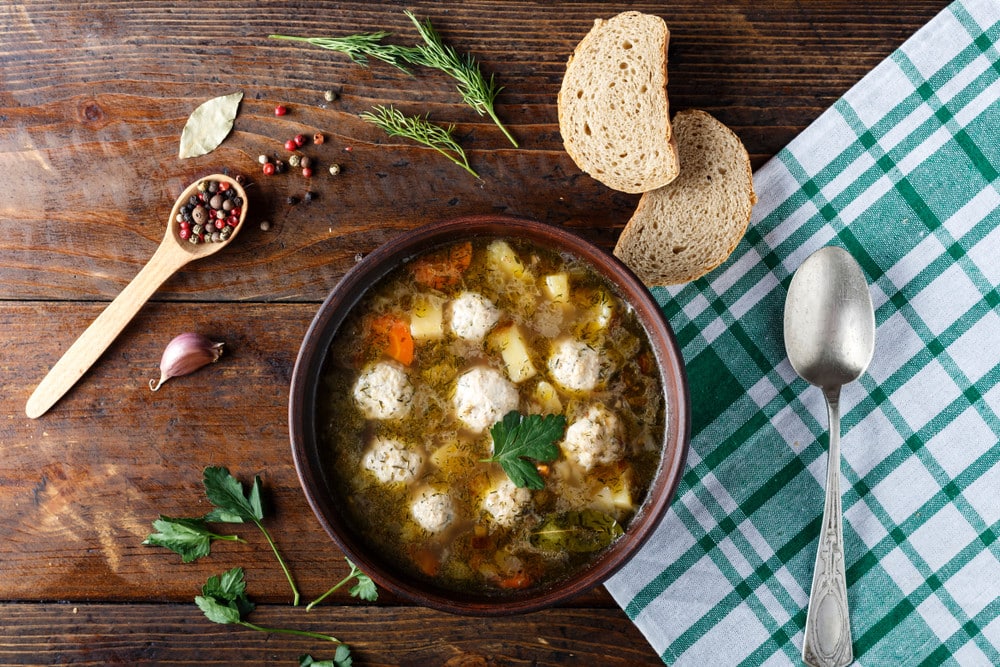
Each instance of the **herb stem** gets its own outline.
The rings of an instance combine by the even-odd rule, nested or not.
[[[282,634],[318,639],[341,644],[341,640],[329,635],[307,631],[282,628],[276,628],[264,627],[245,621],[240,620],[237,624],[247,628],[262,632]]]
[[[407,116],[392,106],[387,107],[379,105],[373,108],[373,112],[362,112],[361,118],[378,126],[390,136],[406,138],[433,149],[464,169],[476,178],[481,178],[469,165],[468,158],[463,149],[452,136],[454,125],[443,127],[430,122],[426,117],[416,116]]]
[[[351,575],[349,575],[311,602],[306,607],[306,611],[311,611],[312,608],[323,601],[330,595],[347,583],[351,577]]]
[[[254,519],[254,522],[261,531],[271,548],[278,562],[284,573],[293,593],[293,606],[298,606],[300,601],[300,593],[296,585],[289,569],[269,533],[259,520]]]
[[[495,114],[494,103],[502,88],[496,85],[494,77],[486,79],[473,56],[469,54],[459,55],[454,48],[444,43],[443,38],[434,28],[429,20],[421,22],[410,10],[403,11],[418,30],[423,42],[414,48],[417,57],[411,61],[443,72],[458,82],[458,89],[464,101],[481,115],[487,114],[516,148],[518,144]]]
[[[338,37],[305,37],[282,35],[269,35],[270,39],[304,42],[322,48],[346,54],[354,63],[364,66],[368,66],[368,59],[373,58],[389,64],[406,73],[412,74],[406,64],[413,62],[415,48],[382,43],[382,39],[391,34],[383,31]]]

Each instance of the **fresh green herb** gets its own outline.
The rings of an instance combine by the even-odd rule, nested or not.
[[[346,584],[352,579],[356,579],[357,583],[349,589],[350,595],[368,601],[375,601],[378,596],[377,586],[371,578],[363,572],[349,559],[345,558],[345,560],[352,570],[339,582],[332,587],[322,595],[307,605],[305,610],[309,611],[331,594]]]
[[[152,525],[157,532],[150,534],[141,544],[164,547],[181,555],[183,562],[187,563],[210,554],[210,543],[215,540],[221,540],[241,542],[246,542],[236,535],[220,535],[209,530],[207,523],[203,518],[173,518],[161,515]]]
[[[497,86],[493,76],[487,80],[480,69],[474,57],[469,54],[459,55],[453,47],[446,45],[429,20],[422,22],[409,10],[404,11],[414,24],[423,40],[423,44],[417,45],[418,57],[415,62],[442,71],[458,82],[458,89],[464,101],[481,115],[488,115],[501,130],[513,145],[517,147],[517,142],[497,117],[494,107],[495,100],[502,88]]]
[[[333,659],[319,661],[315,660],[308,654],[300,656],[299,661],[299,667],[352,667],[353,663],[349,650],[346,645],[341,644],[337,649]]]
[[[195,602],[208,619],[216,623],[237,625],[262,632],[284,634],[323,640],[338,643],[342,643],[337,638],[324,634],[292,629],[261,627],[244,619],[256,607],[246,596],[246,587],[243,568],[236,567],[220,575],[210,577],[202,588],[202,595],[195,596]]]
[[[392,34],[385,31],[372,32],[339,37],[316,37],[312,38],[282,35],[269,35],[271,39],[303,42],[326,49],[346,54],[353,62],[362,66],[368,66],[370,58],[385,62],[409,74],[408,64],[413,63],[416,57],[416,48],[382,43],[383,39]]]
[[[489,430],[493,439],[493,456],[482,462],[498,462],[516,486],[534,489],[544,488],[544,481],[538,471],[535,462],[547,463],[555,460],[561,452],[555,442],[563,435],[566,419],[561,415],[535,415],[524,416],[516,411],[510,411]]]
[[[465,152],[452,136],[454,125],[445,128],[435,124],[420,116],[407,116],[392,106],[387,107],[379,105],[374,107],[373,112],[364,112],[359,115],[362,119],[379,127],[390,136],[407,138],[433,149],[478,178],[480,177],[470,166]]]
[[[458,82],[458,89],[464,101],[481,115],[488,115],[514,146],[518,148],[518,143],[498,118],[495,111],[495,101],[502,89],[491,74],[488,80],[480,69],[474,57],[469,54],[460,54],[452,47],[446,44],[429,20],[421,22],[411,11],[405,10],[406,15],[416,27],[423,42],[413,47],[408,47],[382,43],[383,39],[392,34],[384,31],[340,37],[306,38],[271,34],[270,38],[305,42],[323,48],[347,54],[353,62],[366,66],[369,58],[381,60],[409,73],[406,64],[420,65],[441,71]]]
[[[620,524],[612,516],[597,510],[587,509],[580,511],[571,511],[549,517],[531,534],[530,539],[532,545],[542,550],[561,553],[590,553],[601,549],[609,545],[624,532]]]
[[[300,594],[288,568],[269,533],[263,525],[263,509],[261,500],[260,477],[255,477],[248,496],[244,492],[243,485],[224,467],[207,467],[204,471],[203,480],[207,497],[216,508],[205,517],[206,521],[233,523],[252,522],[260,529],[276,557],[288,581],[294,596],[293,605],[299,605]]]

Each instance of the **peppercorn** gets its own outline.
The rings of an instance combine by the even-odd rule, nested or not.
[[[331,164],[329,168],[329,172],[330,174],[335,176],[339,174],[341,170],[341,169],[340,165],[335,163],[336,164]]]
[[[304,198],[307,203],[312,201],[317,198],[317,194],[312,191],[307,191],[304,196]]]
[[[260,229],[263,231],[269,231],[271,227],[271,223],[267,220],[263,220],[260,224]]]
[[[285,142],[284,146],[287,151],[292,152],[296,150],[299,146],[294,139],[290,139]]]
[[[268,163],[269,159],[267,155],[261,154],[258,158],[258,162],[263,165]]]
[[[203,206],[197,205],[192,211],[192,218],[194,222],[198,225],[202,225],[206,221],[208,216],[207,212]]]
[[[301,158],[298,154],[293,154],[289,156],[288,162],[291,167],[295,168],[300,166]]]
[[[299,134],[292,138],[297,147],[303,146],[306,142],[306,138],[303,134]]]
[[[308,167],[303,167],[302,172],[303,177],[308,178],[312,177],[313,173],[312,169]]]
[[[310,168],[312,165],[312,159],[308,156],[302,156],[300,161],[300,165],[304,168]]]
[[[296,205],[299,203],[299,199],[297,197],[293,196],[288,196],[286,201],[290,205]]]
[[[271,175],[275,173],[276,169],[275,164],[268,162],[263,165],[262,170],[265,175]]]
[[[325,141],[325,136],[321,133],[318,132],[313,135],[313,143],[317,145],[322,145]]]
[[[281,174],[285,172],[287,167],[285,162],[281,160],[276,160],[274,164],[275,169],[275,173]]]
[[[286,107],[282,105],[277,105],[274,110],[274,115],[279,117],[286,115],[287,111]]]
[[[328,90],[324,92],[324,99],[329,102],[336,100],[337,94],[332,90]]]

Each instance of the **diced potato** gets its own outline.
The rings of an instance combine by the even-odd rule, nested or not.
[[[419,294],[415,296],[410,319],[410,327],[411,335],[416,339],[428,339],[439,338],[444,335],[443,314],[445,300],[441,297],[431,294]]]
[[[487,262],[493,267],[516,279],[524,279],[527,274],[527,270],[513,249],[506,241],[500,240],[495,240],[488,245],[487,250]]]
[[[537,370],[531,360],[529,355],[528,346],[518,326],[513,324],[495,331],[490,338],[491,345],[498,350],[506,366],[508,375],[512,382],[518,383],[528,379],[537,374]]]
[[[590,305],[587,311],[585,331],[588,333],[594,333],[601,332],[608,328],[611,321],[615,314],[613,298],[605,290],[600,289],[594,293],[592,305]]]
[[[549,383],[543,380],[537,384],[534,394],[534,398],[540,410],[540,414],[561,414],[563,411],[562,403],[554,387]]]
[[[629,511],[633,511],[635,508],[632,497],[630,485],[626,479],[624,483],[618,488],[612,491],[611,498],[613,504],[616,508]]]
[[[569,278],[567,273],[558,273],[545,276],[544,281],[544,291],[550,300],[557,303],[568,303],[570,295]]]

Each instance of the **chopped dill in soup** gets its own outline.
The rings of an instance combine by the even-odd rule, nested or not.
[[[411,574],[453,590],[490,594],[549,585],[575,573],[620,536],[642,501],[658,466],[665,419],[665,403],[653,353],[635,314],[603,277],[574,257],[520,240],[480,238],[434,249],[410,260],[371,287],[341,326],[330,347],[320,389],[320,438],[328,450],[329,470],[353,529],[384,557]],[[530,465],[540,488],[517,484],[493,458],[493,437],[518,421],[526,430],[515,443],[515,463]],[[562,416],[545,422],[555,445],[554,458],[530,453],[545,415]]]

